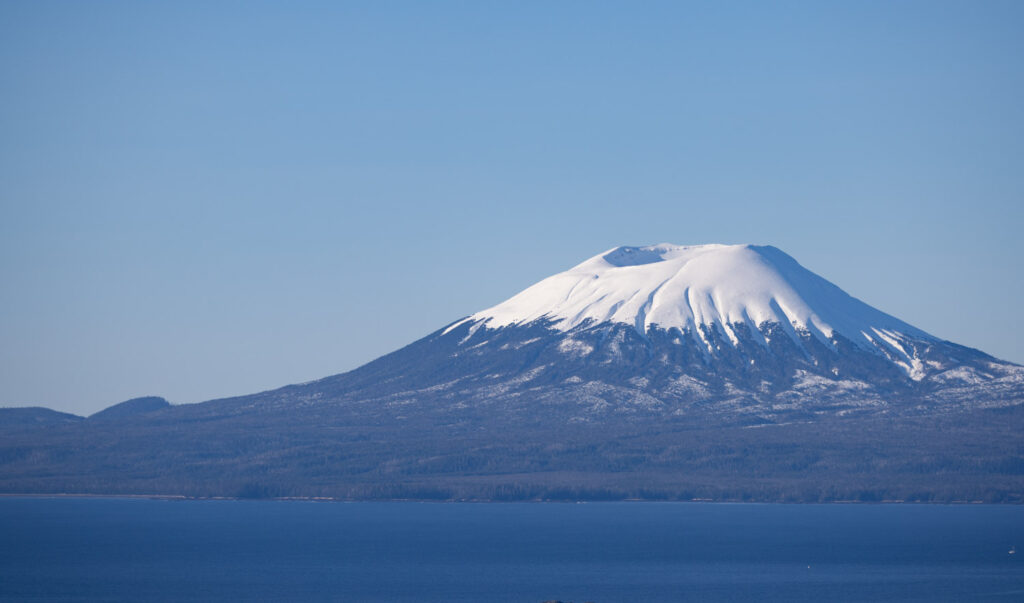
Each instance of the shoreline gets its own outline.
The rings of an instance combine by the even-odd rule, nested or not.
[[[913,505],[928,506],[1022,506],[1024,503],[1004,502],[987,502],[979,500],[962,500],[929,502],[897,500],[869,501],[847,500],[805,502],[783,501],[753,501],[702,499],[680,500],[654,499],[629,499],[607,500],[531,499],[513,500],[475,499],[442,500],[436,499],[352,499],[328,497],[278,497],[256,498],[221,496],[202,497],[168,494],[105,494],[83,493],[0,493],[0,499],[11,498],[57,498],[153,500],[178,501],[294,502],[336,503],[410,503],[433,504],[639,504],[699,504],[744,505],[787,505],[794,506],[817,505],[854,505],[877,506]]]

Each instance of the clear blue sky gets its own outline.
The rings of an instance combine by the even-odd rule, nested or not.
[[[855,296],[938,336],[1024,363],[1024,236],[1024,2],[490,3],[26,2],[0,2],[0,406],[40,405],[85,414],[130,397],[154,393],[181,404],[260,390],[349,370],[619,243],[773,243]]]

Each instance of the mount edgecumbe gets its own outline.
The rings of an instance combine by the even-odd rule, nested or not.
[[[189,405],[171,405],[158,397],[128,401],[86,418],[38,408],[0,409],[0,492],[370,499],[507,500],[659,499],[663,500],[1024,502],[1024,367],[939,338],[857,300],[775,247],[746,245],[663,245],[615,248],[543,280],[498,305],[452,323],[403,348],[349,372],[256,394]]]

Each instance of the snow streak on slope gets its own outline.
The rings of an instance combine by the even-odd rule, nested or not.
[[[767,323],[779,323],[792,332],[805,330],[828,344],[837,333],[864,348],[905,356],[898,343],[901,335],[928,341],[935,338],[846,294],[836,286],[808,270],[782,251],[770,246],[736,245],[710,245],[684,246],[665,244],[643,247],[617,247],[537,283],[504,302],[465,319],[493,328],[546,320],[563,332],[584,325],[612,322],[633,325],[641,334],[656,326],[662,329],[676,328],[700,334],[699,326],[718,327],[733,343],[737,342],[732,325],[748,325],[755,334]]]

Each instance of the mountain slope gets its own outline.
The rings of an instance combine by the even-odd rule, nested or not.
[[[541,282],[505,302],[454,323],[351,372],[251,395],[106,418],[0,434],[0,492],[184,493],[199,496],[325,496],[343,498],[517,499],[630,498],[750,500],[970,500],[1024,503],[1024,368],[940,339],[860,302],[771,246],[656,246],[613,249]]]
[[[507,421],[534,415],[530,410],[540,404],[551,421],[599,421],[619,415],[660,420],[756,424],[810,419],[827,414],[920,414],[1012,405],[1024,401],[1024,368],[940,339],[856,300],[773,247],[707,245],[692,247],[659,245],[616,248],[538,283],[505,302],[457,322],[405,348],[350,373],[262,395],[267,404],[289,405],[317,400],[373,400],[381,413],[392,407],[468,416],[476,412],[508,414]]]

